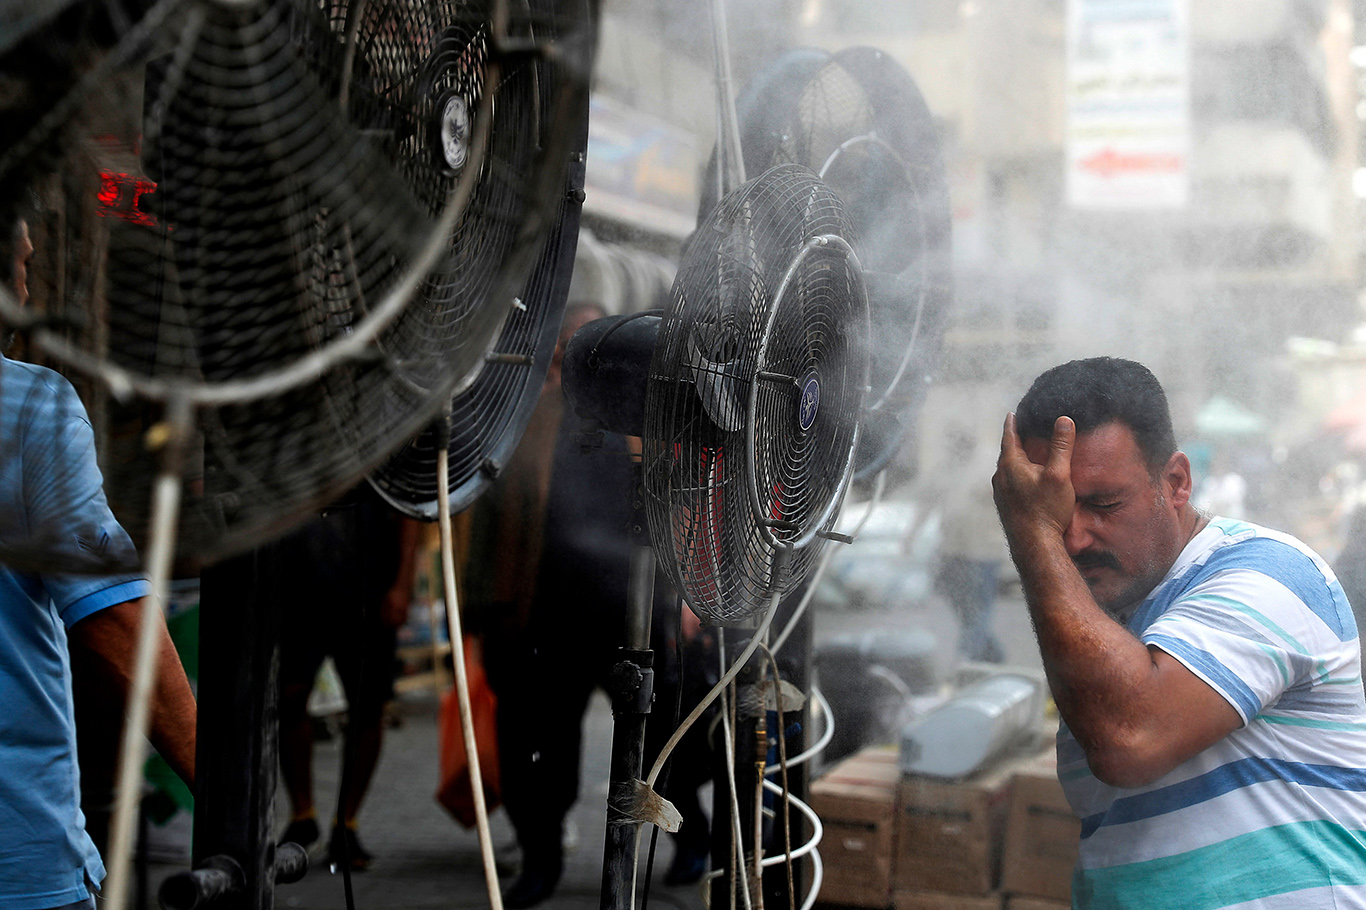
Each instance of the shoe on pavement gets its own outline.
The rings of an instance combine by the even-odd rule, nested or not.
[[[279,839],[278,843],[295,843],[307,850],[320,839],[320,831],[316,819],[312,816],[291,821]]]
[[[510,910],[524,910],[544,902],[554,893],[562,874],[562,859],[556,858],[553,860],[527,861],[520,876],[503,895],[503,905]]]
[[[571,854],[577,851],[580,843],[580,838],[578,826],[572,818],[566,818],[562,826],[561,845],[562,850],[565,855]]]
[[[346,862],[352,871],[365,871],[371,866],[373,856],[361,845],[355,830],[344,825],[337,825],[333,830],[329,846],[329,862],[337,867]]]
[[[515,839],[494,849],[495,867],[500,876],[515,876],[520,874],[522,867],[522,852],[519,844]]]

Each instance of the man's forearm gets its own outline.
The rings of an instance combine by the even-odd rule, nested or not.
[[[1060,538],[1052,539],[1044,530],[1018,534],[1010,541],[1012,556],[1018,568],[1046,673],[1059,713],[1088,755],[1098,776],[1106,774],[1106,768],[1142,750],[1146,725],[1154,718],[1144,705],[1155,668],[1150,650],[1097,605],[1086,583],[1068,555]],[[1122,759],[1112,754],[1117,750],[1123,753]]]
[[[151,708],[149,738],[171,767],[189,784],[194,779],[196,705],[185,673],[159,611],[155,620],[159,626],[158,633],[156,681]],[[70,631],[72,659],[80,662],[121,693],[125,702],[131,688],[142,608],[142,601],[130,601],[106,608],[78,622]]]

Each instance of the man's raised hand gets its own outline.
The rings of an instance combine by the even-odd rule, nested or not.
[[[1076,435],[1075,423],[1069,417],[1059,417],[1055,423],[1045,461],[1039,464],[1029,458],[1017,432],[1015,415],[1011,413],[1006,417],[998,466],[993,478],[994,498],[1007,537],[1013,541],[1020,532],[1028,530],[1052,532],[1061,537],[1072,520],[1076,496],[1071,481],[1071,458]]]

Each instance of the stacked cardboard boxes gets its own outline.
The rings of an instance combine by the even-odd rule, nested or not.
[[[890,906],[899,774],[897,748],[889,746],[867,749],[843,761],[813,783],[811,787],[811,807],[821,819],[824,830],[820,851],[825,871],[821,901],[861,907],[884,908]]]
[[[1050,747],[1045,753],[1008,761],[970,779],[951,781],[899,776],[895,747],[878,747],[849,758],[812,784],[812,805],[826,829],[820,849],[825,869],[821,903],[901,910],[1063,910],[1070,906],[1070,882],[1081,827],[1062,796]]]
[[[1070,906],[1072,873],[1076,863],[1081,825],[1065,798],[1057,777],[1055,754],[1051,749],[1015,770],[1004,847],[1002,890],[1008,894],[1062,902]],[[1014,910],[1037,910],[1027,903],[1017,903]]]
[[[894,883],[898,892],[942,892],[985,897],[996,889],[1012,767],[1008,764],[959,782],[907,776],[901,784]]]

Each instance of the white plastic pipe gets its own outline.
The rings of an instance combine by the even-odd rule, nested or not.
[[[151,591],[142,601],[133,677],[128,693],[120,748],[114,812],[111,820],[108,877],[103,888],[108,897],[108,910],[124,910],[127,900],[137,812],[141,796],[146,734],[149,728],[151,703],[156,683],[157,660],[163,620],[160,615],[168,587],[176,534],[182,487],[178,452],[167,455],[153,486],[147,567]],[[165,417],[172,433],[167,445],[181,447],[189,431],[190,413],[187,399],[173,399]]]
[[[661,750],[646,779],[647,786],[653,788],[668,757],[681,739],[703,714],[708,706],[720,695],[740,671],[765,638],[781,601],[781,595],[776,593],[771,596],[770,603],[760,625],[746,647],[734,663],[677,728]]]
[[[468,761],[477,829],[490,905],[495,910],[503,909],[483,788],[482,776],[472,720],[467,672],[464,658],[463,639],[455,577],[453,538],[451,526],[448,481],[448,453],[446,445],[439,445],[437,461],[438,518],[447,622],[453,660],[455,683],[465,748]]]

